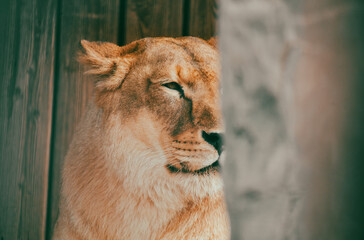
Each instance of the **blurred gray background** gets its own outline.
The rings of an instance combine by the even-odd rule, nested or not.
[[[351,0],[225,0],[221,2],[219,25],[220,47],[222,57],[223,103],[227,133],[227,159],[224,170],[226,193],[232,225],[232,239],[257,240],[292,240],[301,239],[324,240],[364,239],[364,179],[363,175],[364,159],[364,62],[364,1]]]

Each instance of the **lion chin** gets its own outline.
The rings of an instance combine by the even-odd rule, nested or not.
[[[220,157],[223,150],[223,127],[219,95],[219,58],[214,39],[207,41],[192,37],[180,38],[148,38],[139,40],[122,47],[110,43],[81,41],[83,49],[78,60],[90,68],[87,72],[95,77],[94,100],[89,106],[75,133],[65,160],[62,179],[60,214],[56,224],[53,239],[229,239],[230,230],[228,217],[225,204],[221,174]]]

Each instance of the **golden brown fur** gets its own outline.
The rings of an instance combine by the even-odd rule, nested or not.
[[[84,52],[80,57],[81,62],[92,67],[88,73],[96,76],[94,104],[90,105],[75,135],[66,158],[63,173],[62,195],[59,218],[57,222],[53,239],[221,239],[229,239],[229,226],[222,188],[222,180],[219,172],[214,169],[198,175],[198,170],[210,165],[219,158],[218,151],[202,137],[202,132],[221,132],[222,124],[219,102],[218,77],[219,73],[218,54],[212,39],[209,43],[199,38],[186,37],[184,38],[155,38],[143,39],[122,47],[109,43],[101,43],[82,41]]]

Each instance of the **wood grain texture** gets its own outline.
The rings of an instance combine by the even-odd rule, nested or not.
[[[55,25],[56,0],[45,1],[35,0],[19,1],[2,1],[0,13],[1,24],[0,49],[0,72],[1,78],[0,87],[0,160],[0,190],[1,194],[0,201],[0,239],[44,239],[47,196],[47,187],[49,159],[49,151],[51,127],[53,89]]]
[[[116,43],[118,36],[118,17],[120,0],[87,0],[81,1],[67,0],[63,0],[61,8],[61,24],[58,57],[58,73],[56,77],[56,85],[55,108],[53,127],[51,168],[49,208],[48,215],[48,228],[47,237],[50,237],[58,214],[59,197],[61,181],[61,173],[64,159],[74,131],[88,103],[92,98],[93,80],[83,74],[85,69],[76,61],[77,53],[80,49],[80,40],[85,39],[92,41],[106,41]]]
[[[127,2],[126,21],[126,43],[142,38],[147,37],[167,36],[172,37],[182,36],[183,14],[183,1],[159,0],[135,0]]]
[[[204,39],[208,39],[215,35],[216,33],[217,9],[217,0],[191,0],[190,5],[188,17],[188,30],[187,28],[188,35],[200,37]]]

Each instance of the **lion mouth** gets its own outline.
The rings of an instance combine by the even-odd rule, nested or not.
[[[210,165],[207,166],[197,170],[190,170],[187,165],[181,164],[182,168],[178,168],[169,164],[166,166],[169,171],[173,173],[184,173],[196,175],[205,175],[220,171],[221,167],[218,159]]]

